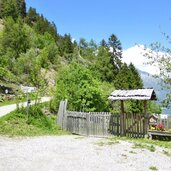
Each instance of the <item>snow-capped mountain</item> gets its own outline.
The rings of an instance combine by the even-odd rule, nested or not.
[[[144,71],[151,74],[152,75],[157,74],[159,73],[159,69],[155,66],[151,65],[147,65],[148,60],[146,56],[145,58],[145,55],[144,55],[146,51],[144,49],[144,45],[136,45],[123,51],[123,55],[121,56],[123,56],[122,61],[128,64],[133,63],[137,69],[142,70],[140,71]]]

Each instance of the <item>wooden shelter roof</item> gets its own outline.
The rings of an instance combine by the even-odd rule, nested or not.
[[[157,100],[156,94],[154,90],[155,89],[139,89],[135,90],[117,90],[113,91],[109,97],[107,98],[112,101],[119,100]]]

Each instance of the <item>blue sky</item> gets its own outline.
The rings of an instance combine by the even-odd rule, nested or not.
[[[27,7],[33,6],[32,7],[36,8],[37,12],[44,15],[49,21],[54,21],[57,27],[58,33],[62,35],[66,33],[70,33],[72,37],[79,41],[79,38],[84,38],[88,41],[93,38],[98,44],[103,38],[107,40],[109,36],[113,33],[120,39],[124,50],[137,44],[144,44],[148,45],[153,42],[158,41],[164,44],[166,43],[161,33],[162,32],[166,32],[171,35],[171,9],[171,0],[83,0],[85,1],[77,0],[52,0],[46,1],[36,0],[26,0]]]

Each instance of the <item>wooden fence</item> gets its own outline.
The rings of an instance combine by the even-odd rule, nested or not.
[[[158,122],[157,120],[158,124],[160,123],[164,125],[164,127],[166,130],[171,129],[171,115],[165,114],[165,117],[163,118],[162,119],[160,114],[158,117]]]
[[[79,112],[67,111],[67,101],[61,101],[59,108],[57,121],[58,125],[62,127],[63,129],[75,134],[90,136],[109,137],[113,135],[116,136],[121,136],[121,115],[115,115],[110,113],[104,112]],[[125,136],[133,138],[142,138],[144,137],[146,132],[144,116],[139,114],[124,114],[124,121],[123,131],[123,136]]]
[[[111,135],[109,131],[109,127],[110,115],[112,114],[108,113],[100,112],[96,113],[94,112],[90,113],[80,112],[75,112],[67,111],[67,131],[77,134],[91,136],[98,136],[107,137]]]

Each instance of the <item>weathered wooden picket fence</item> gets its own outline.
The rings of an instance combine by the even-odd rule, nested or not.
[[[90,136],[108,137],[113,136],[121,136],[121,117],[120,115],[116,115],[106,112],[81,112],[67,111],[67,101],[61,101],[60,104],[58,113],[58,117],[57,121],[58,125],[62,127],[63,129],[75,134]],[[124,136],[136,138],[143,138],[145,135],[145,125],[144,116],[139,114],[125,114],[124,117],[124,128]]]
[[[110,113],[98,112],[99,113],[93,112],[86,113],[84,112],[75,112],[67,111],[67,130],[70,132],[82,135],[93,136],[103,136],[103,137],[107,136],[107,137],[111,135],[109,131],[109,123],[111,114]]]

